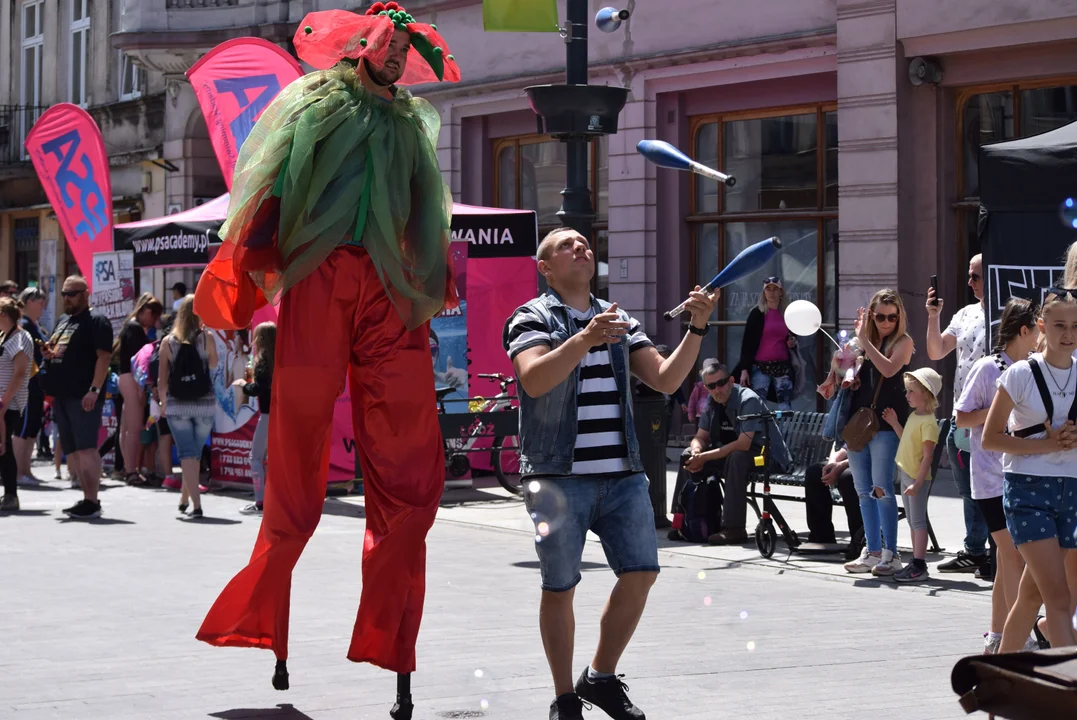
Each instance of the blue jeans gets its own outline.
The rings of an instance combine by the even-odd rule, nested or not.
[[[777,401],[777,409],[786,410],[791,410],[794,386],[792,378],[787,376],[772,377],[761,371],[758,366],[753,365],[749,374],[751,387],[766,403],[769,389],[773,384],[774,394]]]
[[[959,450],[955,444],[954,432],[955,428],[952,419],[946,441],[946,450],[952,472],[959,494],[963,501],[963,509],[965,529],[964,548],[965,552],[972,555],[985,555],[989,532],[986,522],[977,502],[971,496],[970,457],[968,453]]]
[[[201,459],[202,451],[211,432],[213,423],[213,417],[203,417],[169,416],[168,422],[179,459]]]
[[[897,552],[898,512],[894,489],[897,450],[899,439],[894,431],[880,430],[865,448],[858,452],[848,451],[849,467],[853,474],[854,485],[858,494],[863,519],[866,545],[869,552],[878,553],[884,548]],[[875,497],[874,487],[883,489],[884,497]]]
[[[626,477],[612,478],[601,476],[546,477],[523,482],[525,506],[536,526],[535,544],[540,566],[542,589],[549,592],[566,592],[581,581],[580,569],[583,551],[589,529],[599,536],[609,565],[617,576],[627,572],[659,572],[657,542],[648,479],[644,473],[636,473]]]

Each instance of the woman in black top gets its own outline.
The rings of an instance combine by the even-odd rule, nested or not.
[[[236,380],[233,384],[239,386],[246,395],[257,398],[260,414],[254,435],[250,459],[255,502],[240,509],[243,514],[262,514],[266,472],[266,459],[276,335],[276,325],[270,321],[258,325],[254,330],[251,343],[252,359],[251,377]]]
[[[162,303],[149,293],[143,293],[138,299],[132,312],[125,321],[114,344],[114,351],[118,356],[119,389],[126,409],[119,418],[119,446],[127,472],[126,481],[130,484],[142,484],[144,481],[139,473],[140,457],[140,433],[146,418],[147,398],[132,373],[131,362],[135,354],[149,342],[147,330],[155,326],[163,311]]]
[[[851,573],[891,574],[902,568],[896,550],[898,521],[894,485],[896,460],[899,438],[889,424],[881,421],[883,412],[888,408],[893,409],[903,425],[908,414],[903,377],[908,368],[914,350],[913,341],[907,333],[907,317],[902,301],[894,290],[884,289],[874,295],[867,310],[859,307],[855,329],[858,342],[865,358],[858,375],[859,385],[852,398],[851,414],[862,408],[873,408],[878,421],[878,431],[866,447],[857,452],[849,450],[848,459],[859,498],[866,543],[860,557],[844,566]]]

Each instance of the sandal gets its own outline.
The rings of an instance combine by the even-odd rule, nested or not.
[[[1041,631],[1039,627],[1039,623],[1045,617],[1041,615],[1036,617],[1036,622],[1034,623],[1033,630],[1037,640],[1040,649],[1050,649],[1051,647],[1049,640],[1046,637]]]
[[[142,477],[139,473],[135,472],[136,473],[128,473],[125,478],[125,482],[128,486],[139,487],[146,485],[146,479]]]

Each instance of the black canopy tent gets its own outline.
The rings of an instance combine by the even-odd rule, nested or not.
[[[980,212],[978,232],[982,247],[985,282],[985,314],[989,329],[996,325],[1009,298],[1015,296],[1041,303],[1044,289],[1060,280],[1067,249],[1077,238],[1077,230],[1063,212],[1067,199],[1077,198],[1077,122],[1029,138],[981,146],[979,157]]]

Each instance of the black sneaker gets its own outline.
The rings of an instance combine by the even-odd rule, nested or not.
[[[591,681],[586,668],[575,686],[577,695],[581,701],[595,705],[601,709],[614,720],[645,720],[645,714],[635,706],[627,696],[626,692],[630,687],[620,679],[625,675],[619,675]]]
[[[69,507],[62,510],[63,513],[69,515],[77,511],[81,511],[81,510],[87,501],[84,499],[78,501],[75,505]]]
[[[15,495],[4,495],[0,503],[0,512],[18,512],[20,508],[19,498]]]
[[[71,519],[86,520],[100,517],[102,513],[100,502],[96,501],[83,500],[82,502],[73,508],[67,513]]]
[[[582,708],[582,703],[579,697],[573,693],[567,693],[556,698],[550,707],[549,720],[583,720]]]
[[[204,517],[203,512],[201,508],[195,508],[186,516],[190,520],[200,520]]]
[[[972,555],[966,552],[962,551],[952,560],[942,563],[937,566],[937,571],[941,573],[975,573],[987,560],[987,554]]]

